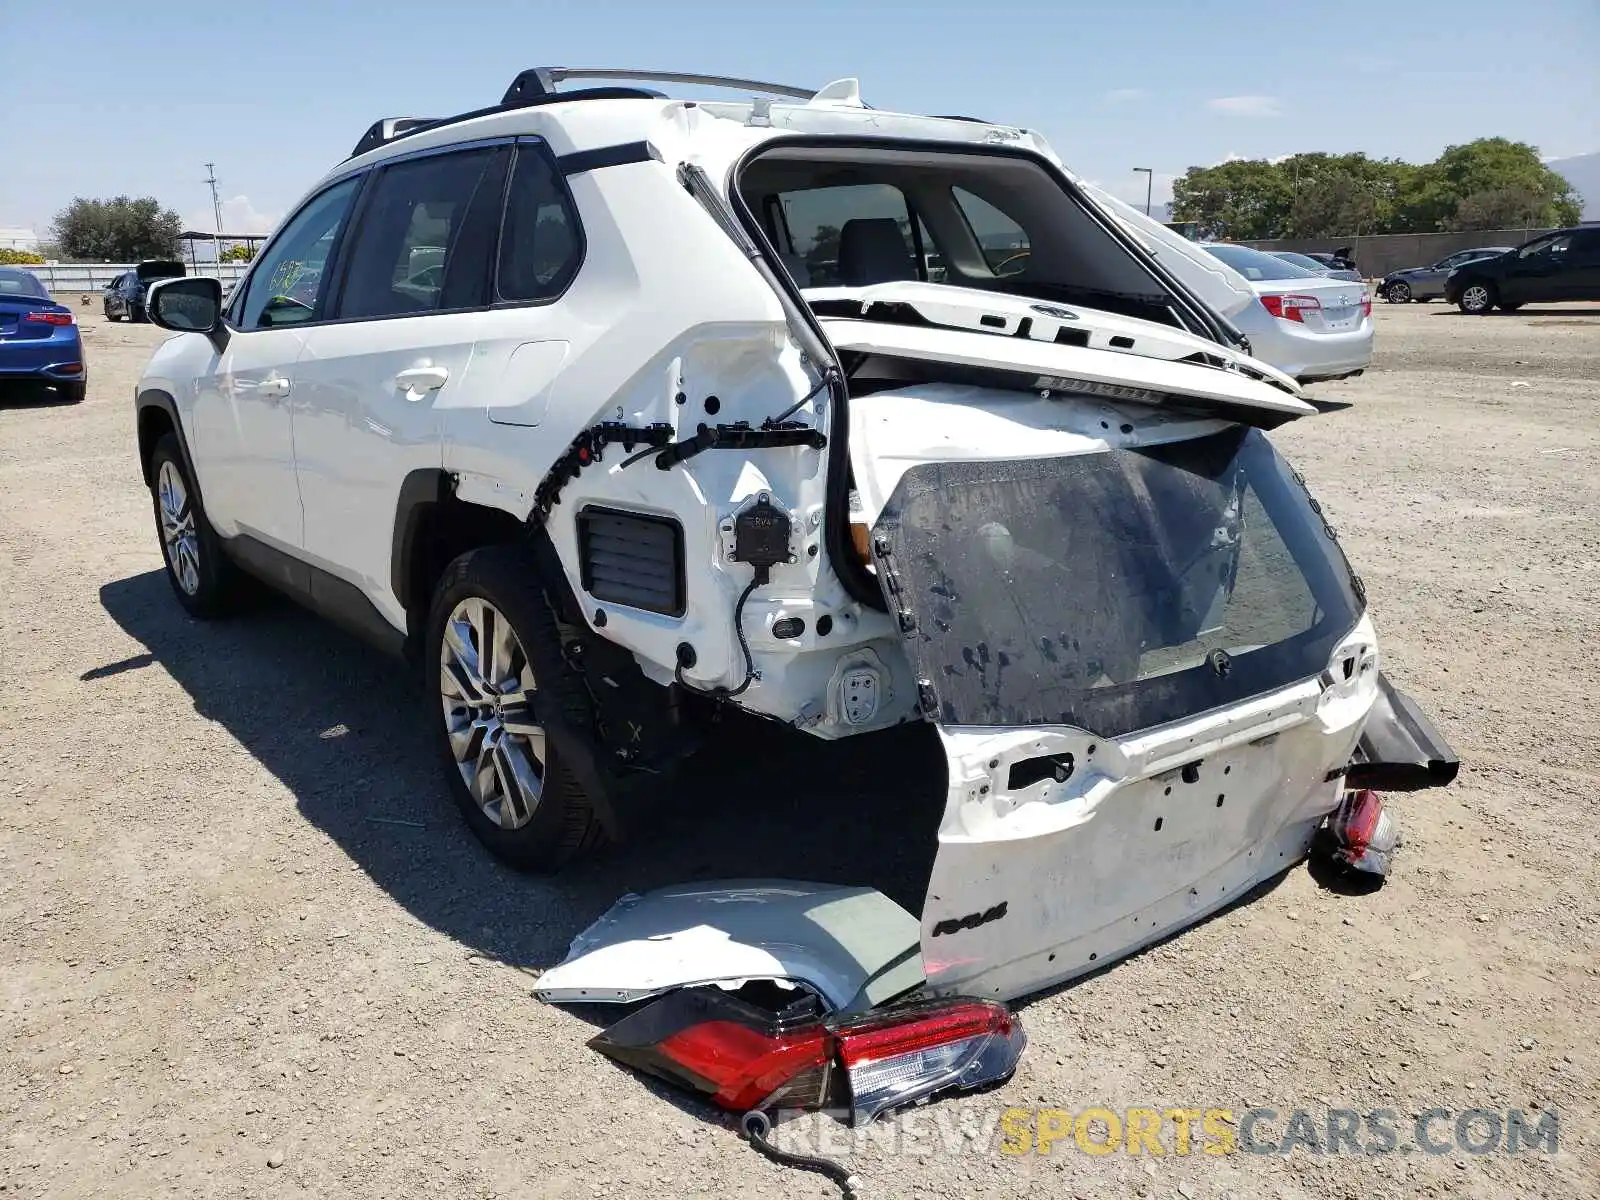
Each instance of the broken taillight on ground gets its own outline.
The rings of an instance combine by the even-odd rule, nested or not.
[[[852,1124],[865,1124],[881,1114],[950,1090],[969,1090],[1010,1078],[1027,1040],[1020,1022],[1004,1005],[983,1000],[961,999],[934,1001],[859,1017],[834,1028],[839,1060],[849,1085]]]
[[[677,990],[645,1006],[591,1039],[590,1046],[623,1064],[698,1092],[722,1108],[743,1112],[779,1109],[848,1109],[853,1124],[863,1124],[884,1113],[951,1090],[970,1090],[1002,1082],[1012,1075],[1026,1041],[1020,1022],[1003,1004],[959,998],[891,1007],[845,1021],[826,1020],[810,995],[775,1012],[717,987]]]
[[[1398,828],[1378,792],[1370,789],[1354,789],[1346,792],[1340,804],[1317,835],[1312,853],[1327,857],[1337,868],[1379,879],[1387,877],[1392,854],[1399,841]]]

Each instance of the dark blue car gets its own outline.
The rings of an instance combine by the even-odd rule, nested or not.
[[[88,380],[80,331],[70,308],[54,302],[38,278],[24,269],[0,266],[0,382],[17,381],[51,384],[63,399],[74,403],[83,400]]]

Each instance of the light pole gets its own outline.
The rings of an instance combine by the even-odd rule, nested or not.
[[[1149,168],[1136,168],[1132,168],[1134,173],[1144,173],[1147,177],[1147,195],[1145,207],[1145,215],[1151,216],[1151,204],[1153,188],[1153,169]]]

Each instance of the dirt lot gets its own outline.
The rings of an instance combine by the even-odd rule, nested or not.
[[[900,770],[885,747],[787,750],[732,737],[676,795],[672,833],[554,882],[511,875],[482,854],[448,805],[410,680],[401,669],[284,603],[220,625],[189,622],[170,596],[133,454],[131,388],[159,331],[104,322],[85,316],[93,384],[81,408],[0,403],[0,1044],[0,1192],[24,1196],[830,1195],[830,1183],[762,1160],[718,1116],[621,1072],[584,1046],[592,1025],[530,998],[531,978],[622,891],[695,877],[775,874],[874,883],[906,903],[919,899],[928,846],[893,814],[926,812],[926,764]],[[1336,895],[1297,868],[1253,901],[1084,983],[1022,1006],[1032,1044],[1014,1081],[996,1093],[943,1103],[843,1151],[872,1195],[1256,1197],[1577,1196],[1600,1194],[1600,885],[1595,810],[1600,766],[1600,306],[1467,319],[1436,305],[1379,309],[1379,361],[1365,378],[1316,389],[1333,410],[1275,435],[1312,482],[1368,584],[1391,675],[1433,712],[1467,763],[1455,788],[1395,801],[1408,837],[1393,879],[1375,896]],[[1254,1141],[1277,1143],[1294,1109],[1394,1109],[1403,1146],[1427,1109],[1558,1112],[1559,1152],[1178,1155],[1168,1125],[1164,1156],[1082,1153],[1068,1137],[1047,1156],[999,1154],[993,1123],[1006,1107],[1277,1110]],[[783,1131],[790,1146],[821,1136],[804,1126]]]

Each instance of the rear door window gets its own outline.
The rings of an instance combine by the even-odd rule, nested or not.
[[[405,160],[382,170],[372,186],[371,200],[365,203],[353,237],[346,280],[337,306],[340,319],[370,319],[483,306],[488,303],[488,259],[481,239],[462,238],[475,200],[483,190],[498,203],[501,175],[495,170],[505,154],[504,147],[481,147]]]

